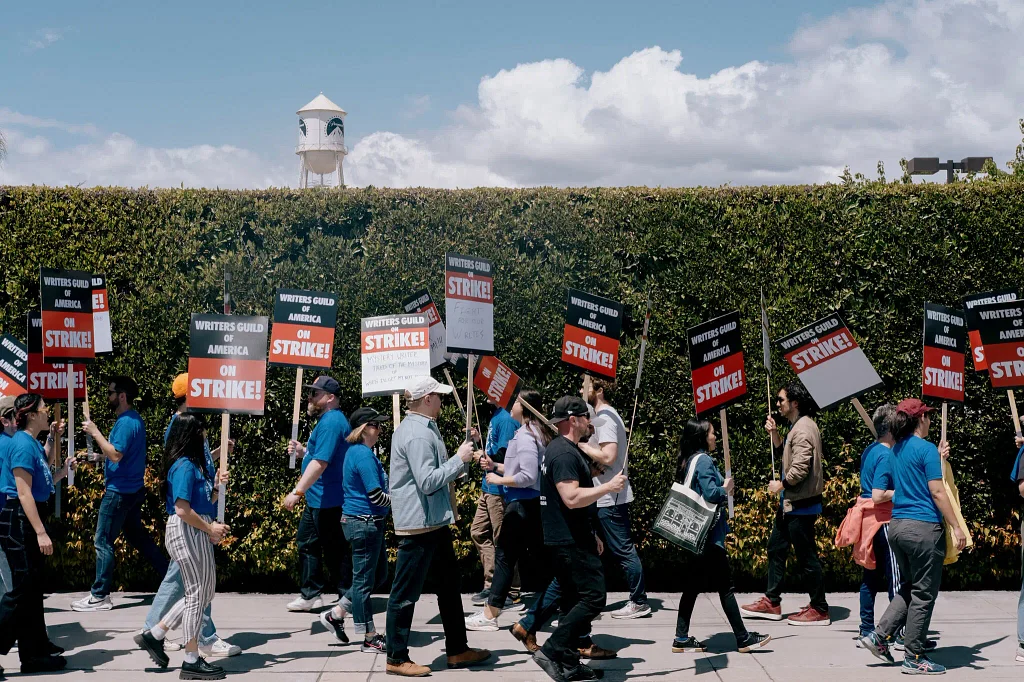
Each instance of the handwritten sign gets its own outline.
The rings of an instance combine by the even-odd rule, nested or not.
[[[362,395],[366,397],[388,395],[403,392],[414,378],[430,375],[430,364],[429,329],[426,314],[412,314],[363,318],[361,325]]]
[[[445,257],[445,298],[447,329],[447,348],[448,352],[489,355],[494,353],[493,310],[494,298],[492,261],[478,257],[447,253]]]

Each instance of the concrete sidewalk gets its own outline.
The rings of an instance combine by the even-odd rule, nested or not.
[[[831,594],[833,626],[795,628],[783,622],[747,621],[750,628],[773,636],[768,648],[753,654],[738,654],[716,595],[703,595],[697,604],[691,634],[708,640],[710,651],[702,655],[671,654],[670,645],[673,637],[678,594],[651,594],[654,616],[632,621],[613,620],[606,613],[594,625],[595,640],[603,646],[620,650],[619,659],[596,663],[609,682],[641,680],[668,682],[693,678],[728,681],[831,682],[904,679],[897,668],[884,666],[854,644],[860,614],[857,594]],[[229,679],[311,682],[360,682],[385,680],[383,656],[361,653],[357,647],[341,645],[325,632],[313,614],[288,613],[284,606],[294,595],[218,594],[212,610],[220,635],[244,648],[242,656],[216,660],[230,672]],[[114,594],[114,610],[95,613],[72,613],[70,603],[82,593],[65,593],[48,596],[46,619],[54,642],[68,649],[69,669],[59,674],[24,678],[129,682],[177,679],[182,653],[171,652],[171,668],[161,672],[132,642],[144,619],[152,595]],[[944,680],[1024,680],[1024,664],[1015,664],[1017,593],[1005,592],[942,593],[931,625],[941,644],[933,659],[952,668]],[[445,667],[442,630],[434,597],[425,595],[417,607],[411,649],[412,660],[433,667],[433,678],[456,681],[544,682],[548,679],[507,631],[517,614],[503,615],[499,621],[506,629],[490,633],[469,633],[470,646],[490,648],[496,656],[491,666],[478,670],[449,671]],[[17,655],[6,655],[0,661],[11,679],[19,678]],[[787,595],[783,608],[794,611],[806,602],[806,595]],[[385,598],[375,596],[376,624],[383,631]],[[624,594],[609,595],[609,607],[626,599]],[[877,616],[881,615],[886,599],[879,598]],[[476,611],[465,598],[466,614]],[[751,600],[752,595],[741,595],[741,604]]]

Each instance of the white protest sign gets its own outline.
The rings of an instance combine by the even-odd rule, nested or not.
[[[453,353],[483,354],[489,355],[494,353],[493,309],[494,294],[493,289],[493,263],[489,260],[477,257],[447,253],[445,259],[445,296],[447,331],[447,351]]]
[[[366,397],[396,394],[403,392],[413,378],[430,375],[431,367],[427,317],[423,314],[363,317],[361,324],[362,395]]]

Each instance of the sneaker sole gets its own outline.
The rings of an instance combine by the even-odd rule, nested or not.
[[[496,632],[501,629],[498,625],[472,626],[467,623],[466,626],[466,630],[470,631],[487,632]]]
[[[186,680],[221,680],[226,679],[226,673],[216,673],[208,675],[193,673],[180,672],[179,679]]]
[[[382,654],[386,654],[386,650],[382,649],[378,649],[365,647],[361,646],[359,651],[363,653]]]
[[[322,603],[318,605],[315,604],[311,606],[306,608],[302,608],[290,606],[286,606],[286,609],[290,612],[298,613],[302,612],[307,613],[323,608],[323,604]]]
[[[780,621],[784,618],[782,614],[770,614],[758,612],[748,611],[741,608],[740,610],[742,617],[753,619],[760,619],[774,621]]]
[[[148,654],[152,661],[162,668],[167,668],[169,664],[169,658],[166,660],[161,660],[156,652],[149,647],[148,643],[141,634],[134,636],[133,641]]]
[[[503,609],[503,611],[508,612],[520,612],[526,609],[526,604],[522,602],[518,602],[507,608]]]
[[[791,619],[788,619],[788,624],[792,626],[831,626],[831,620],[813,621],[795,621]]]
[[[113,608],[112,604],[106,603],[107,604],[98,605],[95,607],[77,607],[74,605],[71,607],[73,611],[78,612],[89,612],[108,611]]]
[[[208,651],[204,651],[200,648],[200,653],[206,658],[226,658],[239,655],[241,654],[241,650],[224,652]]]
[[[936,671],[924,671],[916,669],[908,668],[902,668],[900,673],[911,675],[938,675],[945,674],[946,670]]]
[[[672,653],[703,653],[707,651],[707,647],[672,647]]]
[[[623,615],[617,615],[614,613],[611,614],[611,618],[616,619],[634,619],[641,618],[652,615],[652,609],[648,609],[645,611],[641,611],[636,613]]]
[[[748,653],[755,650],[762,648],[766,645],[771,641],[771,637],[767,635],[765,639],[755,644],[739,648],[738,649],[738,653]]]

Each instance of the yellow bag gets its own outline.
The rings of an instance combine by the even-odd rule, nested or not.
[[[973,547],[972,536],[962,515],[959,500],[958,490],[954,480],[954,476],[948,461],[943,460],[942,464],[943,470],[943,481],[946,493],[951,503],[957,522],[967,539],[966,547]],[[946,552],[944,560],[944,565],[952,564],[958,560],[959,553],[955,545],[951,527],[944,520],[944,528],[946,544]]]

